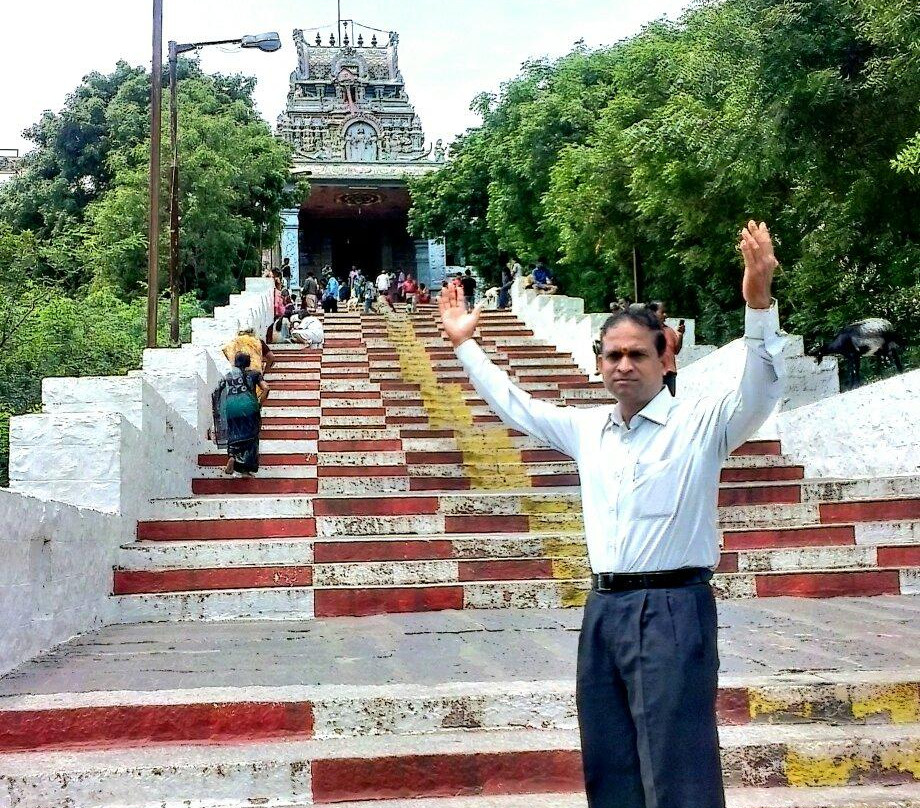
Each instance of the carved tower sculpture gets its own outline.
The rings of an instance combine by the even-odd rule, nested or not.
[[[311,46],[300,28],[293,33],[298,57],[297,69],[291,74],[286,110],[277,119],[277,134],[292,145],[297,160],[322,161],[405,163],[431,160],[432,146],[426,147],[422,124],[406,93],[404,80],[398,64],[398,35],[392,31],[385,46],[378,45],[376,35],[366,47],[361,36],[354,45],[345,36],[339,45],[323,43],[319,35]],[[443,159],[443,154],[439,152],[436,159]]]

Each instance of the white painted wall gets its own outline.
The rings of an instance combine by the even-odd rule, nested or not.
[[[42,498],[137,518],[146,515],[151,497],[188,496],[199,444],[199,433],[169,405],[150,382],[163,382],[163,374],[155,374],[149,381],[143,371],[123,377],[45,378],[43,382],[43,413],[11,419],[10,490]],[[187,380],[204,387],[197,374]],[[189,390],[193,402],[199,400],[198,390]]]
[[[117,516],[54,502],[47,502],[0,489],[0,559],[0,664],[0,676],[40,653],[76,635],[112,621],[114,604],[110,598],[115,550],[124,539],[125,520]]]
[[[778,414],[777,426],[784,453],[806,466],[806,476],[847,477],[868,477],[882,475],[920,475],[920,370],[915,370]]]
[[[264,332],[273,314],[273,281],[251,277],[240,295],[232,295],[228,306],[218,308],[214,317],[194,320],[192,344],[178,349],[145,350],[142,369],[121,377],[45,378],[42,385],[42,412],[10,419],[10,489],[0,492],[0,674],[76,634],[115,620],[115,601],[109,597],[117,546],[134,538],[137,520],[153,513],[152,499],[188,496],[199,450],[211,425],[210,397],[222,368],[227,366],[219,348],[245,326]]]
[[[779,411],[790,410],[836,394],[839,390],[835,359],[829,357],[818,366],[811,357],[804,356],[801,337],[791,335],[786,338],[784,356],[787,378],[785,394],[779,405]],[[701,358],[688,367],[681,369],[678,376],[678,394],[709,395],[737,387],[744,367],[746,352],[743,339],[737,339]]]

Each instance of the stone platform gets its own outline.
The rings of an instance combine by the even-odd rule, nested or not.
[[[575,609],[451,611],[288,622],[162,623],[112,626],[69,643],[0,679],[0,804],[16,806],[171,805],[197,797],[194,806],[354,804],[366,799],[383,808],[502,808],[583,806],[574,701],[574,667],[580,611]],[[721,675],[718,715],[731,806],[742,808],[920,805],[916,768],[920,711],[920,601],[910,595],[822,600],[780,598],[719,602]]]
[[[509,609],[450,611],[320,619],[305,621],[231,621],[216,623],[154,623],[115,625],[81,636],[0,679],[0,710],[20,703],[20,698],[61,694],[96,694],[118,691],[193,691],[201,688],[427,686],[463,682],[573,681],[581,609]],[[863,672],[920,670],[920,598],[913,596],[885,596],[868,598],[800,599],[786,597],[719,602],[721,677],[823,676]]]

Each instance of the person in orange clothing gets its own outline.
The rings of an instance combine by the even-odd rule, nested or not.
[[[663,378],[664,382],[672,396],[676,396],[676,384],[677,372],[676,355],[680,353],[686,328],[684,320],[680,320],[677,331],[664,323],[667,317],[665,305],[662,301],[654,301],[647,304],[647,308],[657,316],[666,340],[665,352],[662,358],[665,372]]]
[[[246,353],[250,358],[250,363],[247,367],[252,371],[263,375],[268,372],[274,363],[275,359],[274,355],[265,341],[257,337],[253,328],[244,328],[239,331],[236,337],[226,344],[223,348],[223,354],[233,364],[238,353]],[[257,388],[257,395],[261,403],[266,398],[268,393],[267,386]]]

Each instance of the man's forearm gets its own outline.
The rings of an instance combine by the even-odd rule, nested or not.
[[[530,435],[572,456],[576,450],[571,408],[558,407],[536,399],[513,383],[506,372],[493,363],[474,339],[468,338],[455,345],[455,351],[476,390],[505,424]]]
[[[728,399],[729,407],[726,412],[725,432],[728,452],[743,443],[763,424],[782,397],[784,391],[785,369],[783,355],[786,338],[780,329],[777,308],[774,300],[772,305],[765,309],[754,309],[748,306],[745,313],[745,333],[746,353],[744,370],[736,392]]]

